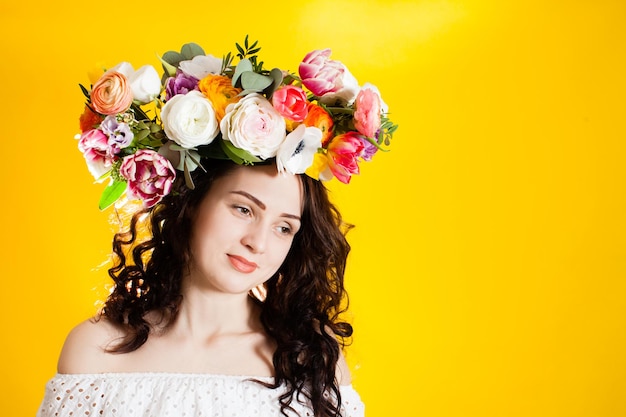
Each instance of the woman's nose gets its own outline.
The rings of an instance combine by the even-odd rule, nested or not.
[[[247,247],[251,252],[256,253],[263,253],[266,249],[269,236],[269,227],[260,222],[251,224],[250,224],[243,237],[241,241],[243,245]]]

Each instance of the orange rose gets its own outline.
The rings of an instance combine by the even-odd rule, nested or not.
[[[242,98],[237,95],[243,90],[233,87],[230,78],[226,76],[209,74],[206,77],[199,81],[198,87],[203,94],[207,97],[212,104],[215,111],[216,117],[219,123],[225,115],[225,110],[228,105],[229,104],[238,102]]]
[[[305,117],[304,122],[305,126],[319,128],[322,132],[322,147],[325,147],[333,136],[333,129],[334,123],[331,117],[323,107],[313,103],[309,103],[307,116]]]
[[[129,109],[133,101],[133,97],[130,85],[126,76],[113,70],[104,74],[96,83],[93,87],[90,95],[93,108],[99,113],[107,115],[115,115],[124,112]]]
[[[79,119],[80,127],[81,132],[83,133],[94,128],[101,123],[103,119],[102,116],[96,113],[86,105],[84,111],[81,115]]]

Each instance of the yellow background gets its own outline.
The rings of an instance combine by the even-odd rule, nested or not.
[[[112,66],[123,60],[158,66],[156,55],[194,40],[219,57],[247,35],[260,41],[266,64],[293,70],[308,51],[329,46],[361,82],[378,84],[399,128],[390,152],[376,157],[349,186],[331,183],[332,192],[347,220],[358,225],[349,236],[354,247],[347,276],[356,338],[348,353],[355,384],[367,406],[367,416],[557,416],[614,417],[626,415],[626,283],[626,169],[624,165],[626,129],[626,4],[622,0],[408,1],[325,0],[293,2],[201,1],[165,2],[34,2],[2,0],[0,8],[1,54],[0,138],[3,238],[0,298],[1,362],[0,415],[34,416],[66,333],[73,325],[92,314],[103,293],[112,227],[106,214],[96,210],[101,187],[93,184],[73,138],[83,101],[77,83],[88,83],[87,71],[98,65]]]

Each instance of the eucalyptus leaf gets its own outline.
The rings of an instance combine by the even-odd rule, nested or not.
[[[117,201],[127,188],[127,183],[122,181],[114,181],[105,188],[101,196],[99,203],[99,209],[104,210],[110,206],[116,201]]]
[[[238,64],[236,67],[231,81],[233,86],[237,87],[239,83],[239,78],[241,74],[248,71],[252,71],[253,67],[251,62],[247,59],[242,59]]]
[[[267,88],[273,83],[273,79],[271,77],[259,74],[251,71],[241,73],[241,86],[246,90],[250,90],[258,92],[262,92]]]
[[[234,161],[239,164],[250,164],[263,161],[261,159],[242,149],[235,147],[230,141],[222,140],[221,142],[222,148],[227,155]]]
[[[187,43],[182,46],[181,50],[181,54],[184,58],[186,60],[190,60],[194,57],[200,55],[205,55],[205,53],[202,47],[195,43]]]
[[[277,68],[273,68],[270,72],[269,76],[272,80],[272,83],[264,91],[265,96],[270,100],[274,92],[280,86],[283,81],[283,72]]]
[[[195,189],[195,185],[192,178],[187,165],[188,164],[184,163],[184,173],[185,183],[188,188],[192,190]]]

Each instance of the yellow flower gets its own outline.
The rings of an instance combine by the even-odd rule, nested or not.
[[[238,102],[240,98],[238,95],[242,90],[238,88],[233,87],[230,78],[226,76],[209,74],[199,82],[198,86],[200,90],[209,100],[212,104],[215,111],[216,117],[219,123],[225,115],[225,110],[228,104]]]
[[[305,172],[308,176],[316,180],[328,180],[333,177],[328,175],[329,166],[327,157],[324,153],[318,152],[314,154],[313,162],[311,165]]]

